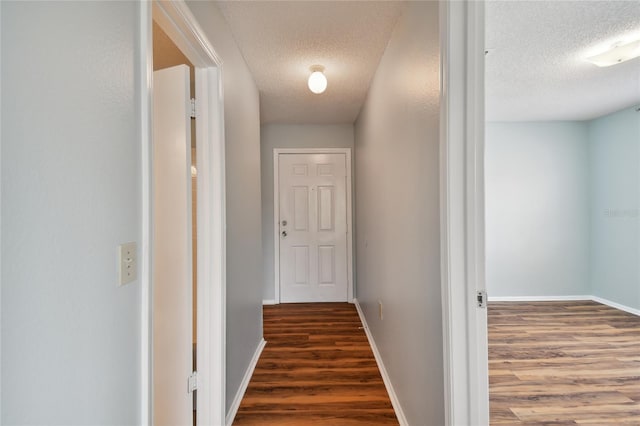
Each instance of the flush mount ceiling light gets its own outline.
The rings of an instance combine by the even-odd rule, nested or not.
[[[585,58],[585,60],[594,64],[600,67],[606,67],[624,62],[635,58],[640,57],[640,39],[625,43],[617,43],[605,52]]]
[[[323,72],[324,68],[321,66],[314,66],[310,68],[312,72],[308,79],[308,86],[311,91],[316,94],[321,94],[326,90],[327,86],[327,79]]]

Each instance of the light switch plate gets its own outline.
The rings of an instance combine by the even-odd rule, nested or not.
[[[137,244],[134,242],[130,242],[118,246],[118,285],[121,286],[135,280],[137,277]]]

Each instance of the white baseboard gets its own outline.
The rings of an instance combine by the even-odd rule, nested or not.
[[[499,296],[489,296],[488,299],[489,302],[527,302],[550,301],[579,301],[592,300],[592,296],[588,295],[564,295],[562,296],[505,296],[507,297]]]
[[[242,381],[226,416],[226,425],[231,426],[234,420],[240,405],[240,404],[248,386],[260,356],[266,344],[266,340],[262,339],[261,340],[246,371]]]
[[[507,296],[506,297],[500,296],[496,297],[488,296],[488,302],[531,302],[554,301],[585,301],[585,300],[597,302],[625,312],[640,316],[640,309],[632,308],[597,296],[587,295],[574,295],[570,296],[513,296],[515,297]]]
[[[355,297],[352,302],[354,303],[360,318],[365,332],[373,352],[384,383],[396,415],[398,419],[400,426],[409,426],[392,384],[374,340],[369,330],[365,317],[357,299]]]
[[[279,304],[274,300],[276,299],[263,299],[262,305],[272,305]]]
[[[637,309],[626,306],[597,296],[591,296],[591,300],[611,307],[616,309],[630,313],[635,315],[640,316],[640,309]]]

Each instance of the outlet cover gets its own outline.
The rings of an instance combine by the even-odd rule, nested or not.
[[[137,278],[137,244],[134,242],[130,242],[118,246],[118,285],[121,286],[133,281]]]

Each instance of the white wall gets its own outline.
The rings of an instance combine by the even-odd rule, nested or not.
[[[598,296],[640,311],[640,115],[635,106],[589,122],[590,185],[591,191],[590,217],[591,221],[591,249],[590,276],[593,295]]]
[[[123,287],[116,287],[116,246],[122,242],[141,241],[140,144],[136,75],[137,2],[5,2],[1,2],[2,168],[2,250],[2,424],[81,424],[129,425],[140,423],[141,286],[138,280]]]
[[[410,425],[444,425],[443,352],[440,283],[439,160],[439,39],[437,2],[409,2],[395,29],[375,75],[364,107],[356,123],[356,142],[357,296],[407,419]],[[383,301],[384,319],[378,319],[378,300]]]
[[[261,234],[260,144],[259,94],[252,76],[236,44],[226,21],[214,2],[192,1],[187,4],[200,23],[209,40],[223,61],[222,69],[224,82],[226,158],[227,282],[227,314],[226,349],[227,391],[226,400],[228,409],[232,403],[251,360],[262,338],[262,291],[263,270]]]
[[[322,125],[306,124],[308,125],[266,124],[261,127],[261,159],[262,181],[262,236],[264,267],[264,285],[263,296],[265,300],[271,300],[275,298],[274,287],[274,220],[273,216],[274,208],[274,196],[273,152],[274,148],[354,148],[354,127],[350,124]]]
[[[485,179],[486,197],[486,265],[488,294],[492,297],[515,296],[557,296],[590,294],[589,282],[588,161],[587,126],[585,122],[528,122],[524,123],[488,123],[486,127]]]

